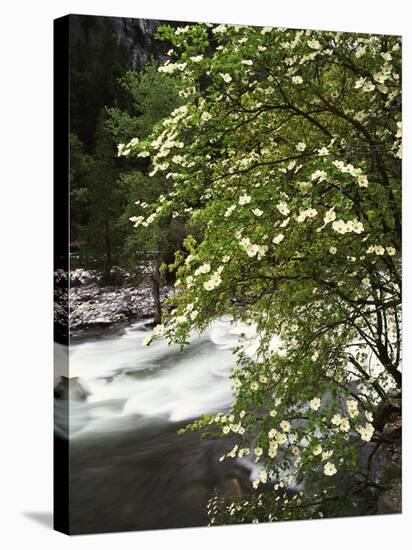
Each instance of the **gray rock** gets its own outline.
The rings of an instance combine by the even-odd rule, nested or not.
[[[400,480],[394,484],[392,488],[387,491],[382,495],[378,498],[377,514],[391,514],[402,513],[402,489],[401,482]]]
[[[99,328],[119,327],[127,325],[130,321],[140,318],[147,318],[154,316],[154,303],[151,290],[149,286],[134,287],[128,284],[129,274],[123,270],[122,275],[124,282],[123,286],[116,287],[110,286],[103,286],[99,285],[100,277],[96,272],[78,269],[71,272],[70,280],[76,283],[71,285],[69,296],[70,312],[69,316],[70,332],[72,336],[77,336],[80,331],[94,331]],[[171,296],[174,288],[167,287],[161,290],[161,298],[162,302]],[[121,268],[116,268],[118,272]]]

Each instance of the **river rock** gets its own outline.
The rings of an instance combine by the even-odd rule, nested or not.
[[[83,386],[78,377],[68,378],[62,375],[59,382],[56,386],[54,390],[54,396],[58,399],[70,400],[79,401],[85,401],[91,393]]]
[[[154,303],[150,286],[135,287],[131,286],[101,286],[99,282],[86,283],[93,274],[82,270],[76,270],[71,275],[81,283],[71,287],[69,292],[70,308],[69,322],[71,335],[77,337],[86,332],[93,335],[104,329],[115,330],[124,328],[130,322],[138,318],[151,318],[154,314]],[[161,290],[161,302],[172,296],[173,291],[172,287],[166,287]]]
[[[402,512],[402,492],[401,481],[399,481],[393,485],[393,487],[380,496],[378,500],[377,511],[378,514],[393,514]]]
[[[74,287],[91,284],[99,281],[101,279],[95,270],[76,269],[71,271],[70,272],[70,287]]]

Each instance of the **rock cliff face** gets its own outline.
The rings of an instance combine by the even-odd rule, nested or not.
[[[119,89],[118,80],[129,70],[140,70],[149,56],[162,61],[169,46],[153,37],[161,21],[155,20],[79,15],[71,15],[69,24],[70,76],[70,104],[71,132],[78,136],[89,152],[93,152],[97,120],[103,108],[117,105],[119,100]]]
[[[157,20],[122,18],[114,18],[113,23],[117,38],[118,44],[126,48],[129,53],[132,67],[136,69],[142,67],[149,53],[157,53],[154,44],[153,37],[160,22]]]
[[[116,46],[126,54],[131,68],[138,69],[142,67],[148,55],[157,53],[153,38],[160,21],[156,20],[80,15],[71,15],[70,24],[72,45],[76,47],[82,47],[100,52],[104,52],[107,45],[107,38],[113,38]]]

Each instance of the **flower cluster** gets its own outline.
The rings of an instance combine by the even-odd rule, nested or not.
[[[268,246],[264,245],[252,244],[249,238],[245,238],[241,239],[239,243],[241,247],[245,250],[248,256],[251,257],[257,256],[258,260],[264,257],[268,250]]]
[[[333,222],[332,225],[333,230],[340,234],[344,234],[353,232],[359,234],[360,234],[364,231],[364,227],[362,222],[361,222],[356,219],[345,222],[341,219]]]
[[[359,433],[363,441],[368,442],[371,440],[374,433],[374,428],[372,424],[370,423],[366,423],[365,427],[360,425],[356,426],[356,429]]]
[[[380,245],[370,245],[366,251],[367,254],[375,254],[381,256],[385,254],[385,251],[389,256],[393,256],[397,253],[395,248],[390,246],[385,248],[384,246]]]
[[[214,272],[210,279],[209,279],[205,282],[204,282],[203,286],[205,290],[209,291],[213,290],[221,284],[222,280],[220,276],[221,271],[220,267],[216,272]]]

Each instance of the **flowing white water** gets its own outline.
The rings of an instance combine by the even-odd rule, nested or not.
[[[123,335],[110,339],[84,342],[73,345],[70,350],[70,377],[78,377],[80,382],[91,394],[86,402],[70,402],[70,430],[72,434],[87,430],[103,430],[117,419],[130,415],[157,417],[173,422],[192,419],[204,413],[213,413],[227,409],[231,404],[233,397],[230,385],[230,370],[235,364],[235,357],[231,354],[238,344],[240,329],[232,324],[228,317],[217,321],[202,334],[192,336],[190,345],[182,352],[176,346],[168,346],[162,341],[157,341],[147,347],[141,344],[148,332],[143,322],[134,323]]]

